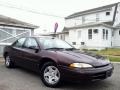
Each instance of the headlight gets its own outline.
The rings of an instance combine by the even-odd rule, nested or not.
[[[75,68],[91,68],[92,66],[92,65],[84,63],[74,63],[70,64],[70,67]]]

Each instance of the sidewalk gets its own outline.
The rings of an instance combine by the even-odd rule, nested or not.
[[[120,62],[113,62],[111,63],[120,64]]]
[[[4,58],[1,58],[0,56],[0,63],[3,62],[4,62]]]

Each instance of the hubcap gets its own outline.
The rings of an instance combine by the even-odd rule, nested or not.
[[[10,64],[10,57],[8,55],[6,58],[6,63],[5,61],[6,66],[9,66]]]
[[[49,66],[45,68],[44,73],[44,78],[47,83],[51,84],[55,84],[59,81],[60,77],[60,73],[58,69],[54,66]]]

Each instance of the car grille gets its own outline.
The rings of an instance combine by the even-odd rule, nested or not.
[[[95,80],[104,79],[111,76],[112,72],[112,70],[111,70],[104,72],[95,74],[91,76],[92,80],[94,81]]]
[[[93,67],[96,68],[105,67],[109,65],[110,64],[105,64],[107,65],[98,66]]]

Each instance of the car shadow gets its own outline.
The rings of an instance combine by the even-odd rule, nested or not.
[[[105,90],[106,89],[107,90],[108,88],[109,86],[109,88],[112,87],[112,83],[110,83],[111,81],[110,77],[109,79],[99,81],[91,82],[81,82],[77,83],[69,82],[65,82],[61,87],[61,88],[71,90]]]

